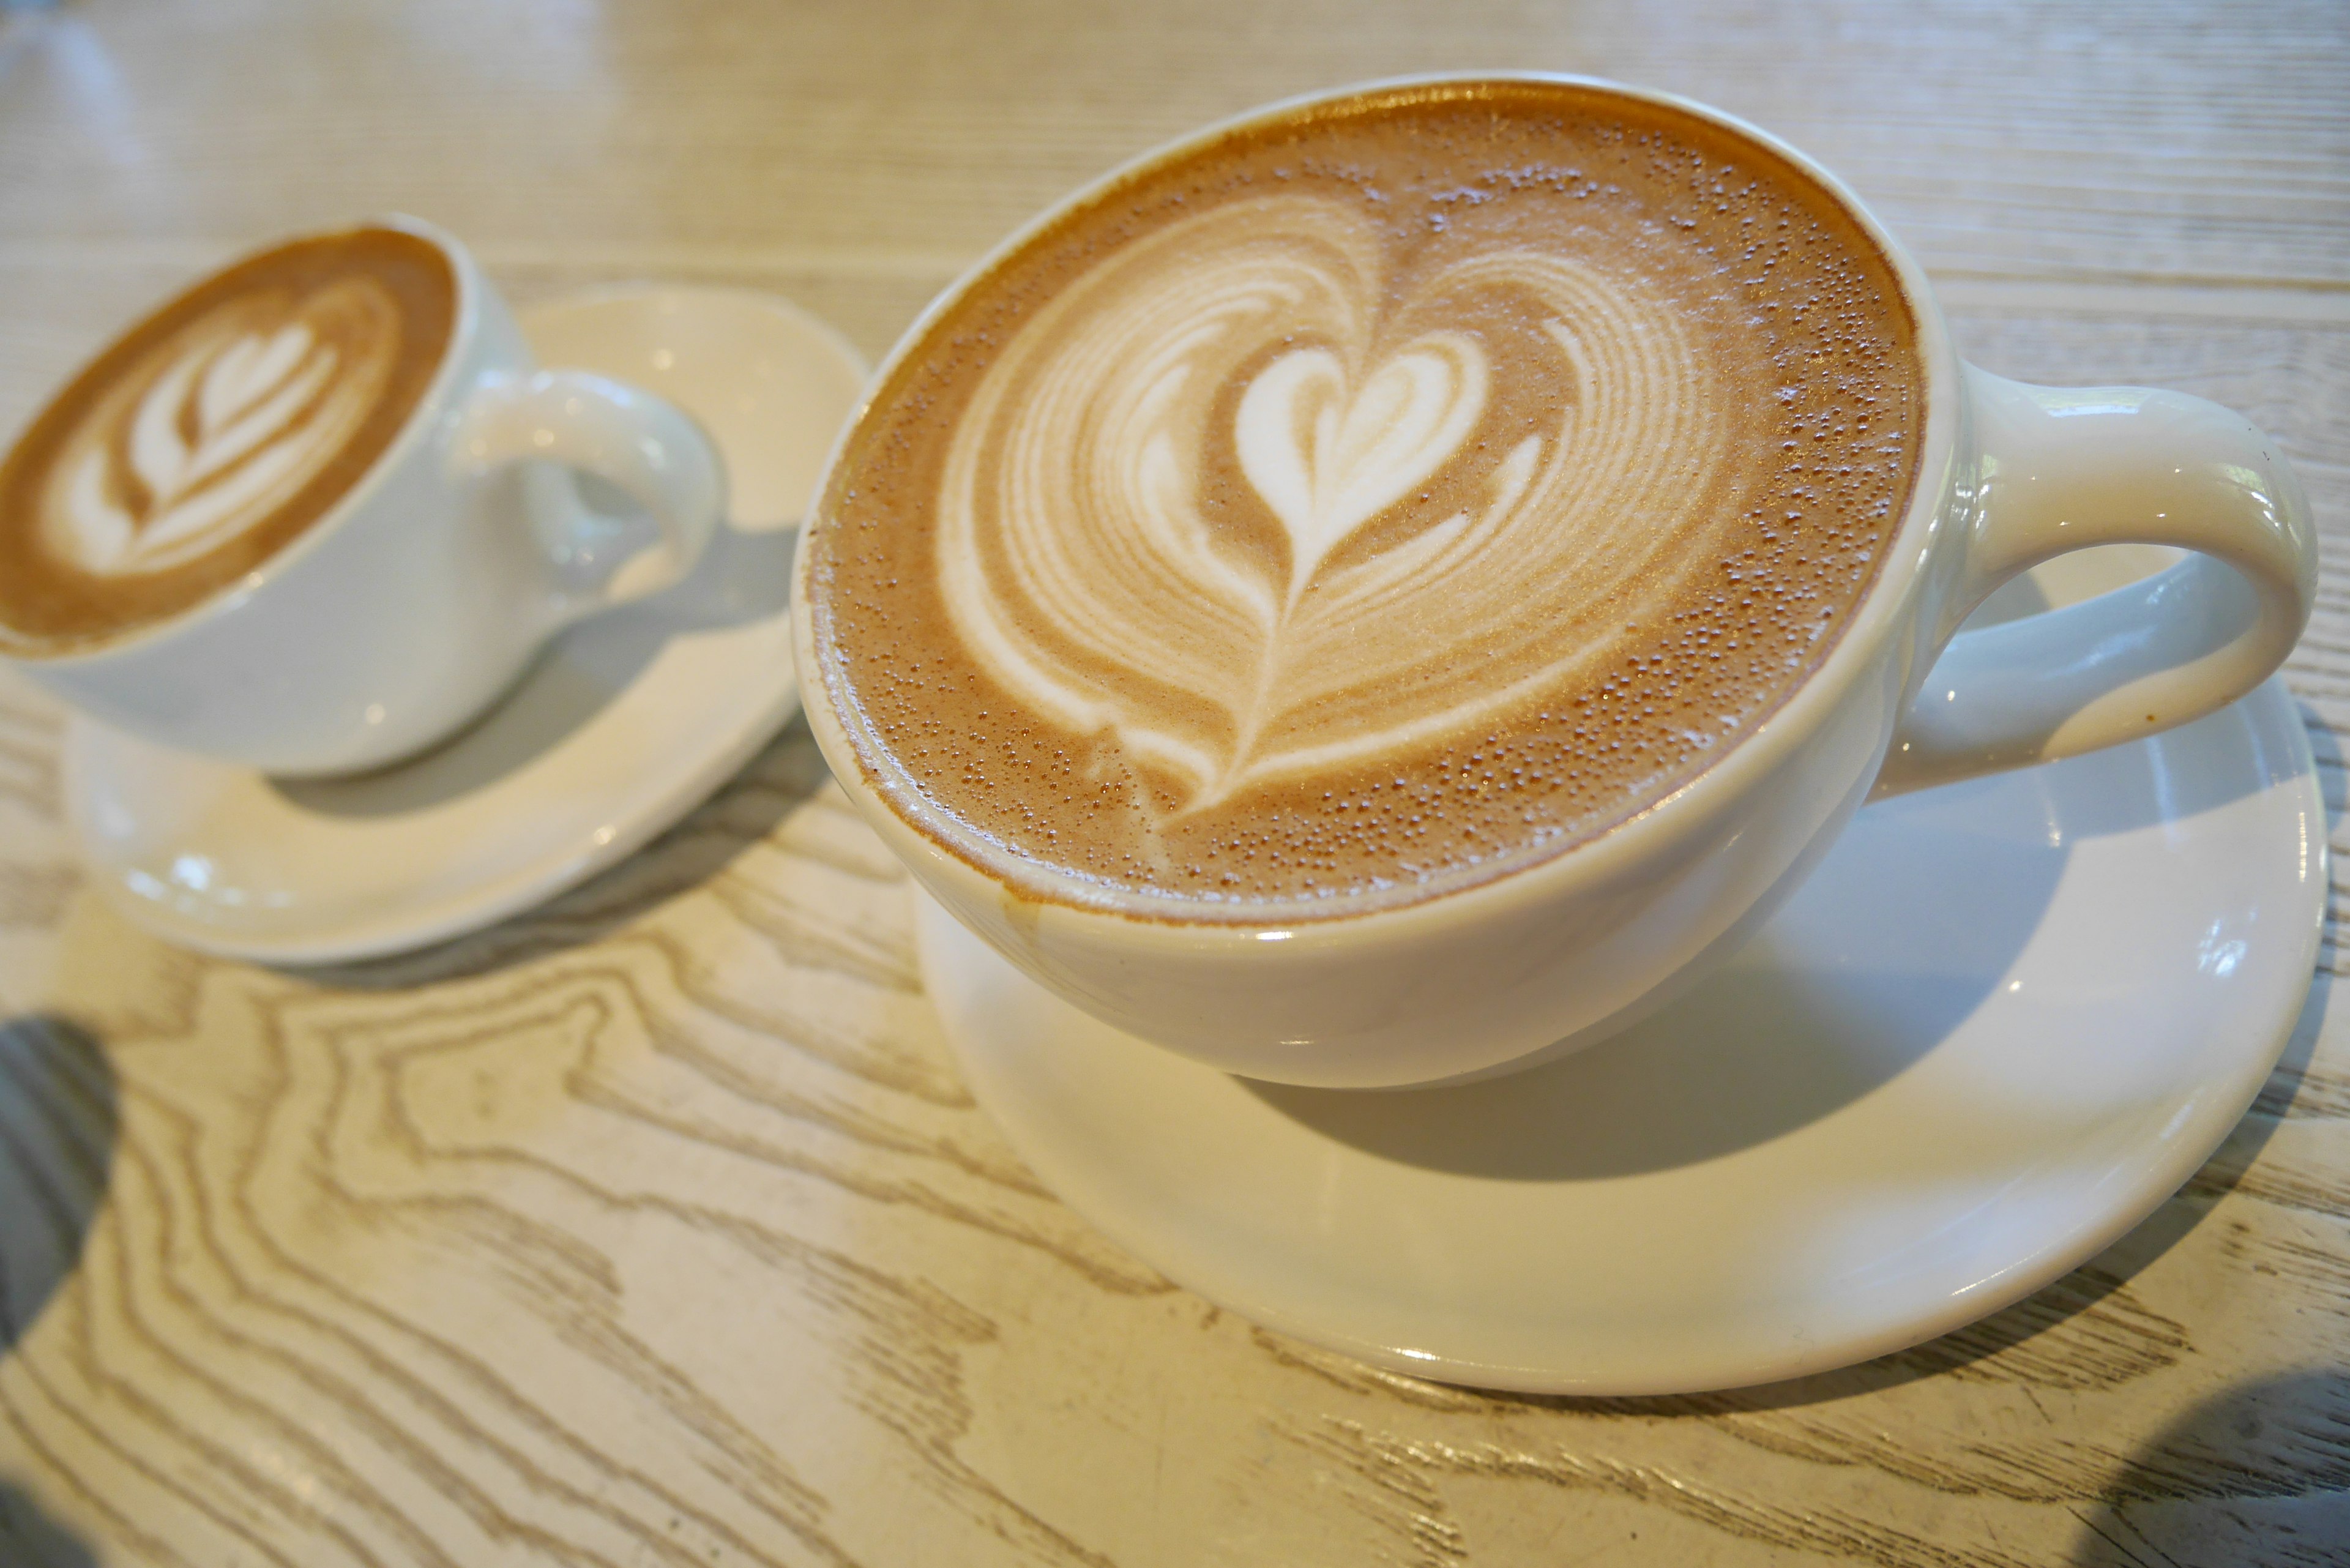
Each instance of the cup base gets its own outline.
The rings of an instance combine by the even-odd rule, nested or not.
[[[1766,1383],[1854,1363],[1948,1332],[2037,1290],[2109,1244],[2167,1200],[2235,1126],[2286,1045],[2309,992],[2326,888],[2324,810],[2303,726],[2275,680],[2239,705],[2149,742],[1879,803],[1864,810],[1808,881],[1734,959],[1659,1013],[1585,1053],[1483,1085],[1374,1093],[1254,1085],[1133,1040],[1052,997],[923,898],[917,916],[922,973],[969,1085],[1027,1164],[1076,1210],[1170,1278],[1260,1324],[1408,1376],[1530,1392],[1648,1396]]]

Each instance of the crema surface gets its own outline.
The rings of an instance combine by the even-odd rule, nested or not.
[[[187,608],[246,574],[328,511],[399,432],[440,365],[454,323],[456,284],[448,262],[431,243],[400,230],[367,229],[295,242],[242,262],[164,306],[99,357],[33,423],[0,468],[0,631],[19,655],[86,647]]]
[[[1555,854],[1625,821],[1724,754],[1817,665],[1870,580],[1911,486],[1923,410],[1913,322],[1888,267],[1847,213],[1794,169],[1682,115],[1558,85],[1482,84],[1377,94],[1244,130],[1133,178],[1049,226],[962,296],[898,365],[837,464],[807,539],[821,672],[868,772],[900,813],[945,846],[1032,894],[1177,919],[1292,918],[1432,897]]]

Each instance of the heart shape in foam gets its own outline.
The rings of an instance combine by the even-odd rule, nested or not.
[[[1329,769],[1370,766],[1459,736],[1611,657],[1629,629],[1622,607],[1700,571],[1742,504],[1726,482],[1725,395],[1683,312],[1627,271],[1598,269],[1549,251],[1487,248],[1424,269],[1399,292],[1385,232],[1346,201],[1298,192],[1238,200],[1144,235],[1062,289],[1004,341],[953,428],[938,495],[934,560],[940,594],[964,649],[1025,710],[1079,736],[1101,737],[1181,810],[1201,810],[1254,785]],[[1377,548],[1342,549],[1377,524]]]
[[[1243,472],[1285,529],[1293,551],[1289,597],[1293,602],[1331,552],[1357,529],[1426,483],[1459,454],[1485,409],[1488,375],[1483,354],[1472,338],[1455,331],[1425,336],[1379,365],[1350,395],[1345,366],[1327,348],[1297,349],[1272,362],[1252,382],[1239,403],[1233,437]]]

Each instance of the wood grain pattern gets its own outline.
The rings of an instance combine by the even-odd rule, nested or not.
[[[687,822],[611,873],[534,914],[411,959],[296,974],[196,959],[125,928],[83,888],[59,812],[55,710],[0,682],[0,1563],[225,1564],[1458,1564],[2316,1565],[2350,1552],[2350,1029],[2335,1016],[2342,898],[2298,1033],[2252,1113],[2182,1193],[2103,1256],[1994,1319],[1881,1361],[1789,1386],[1663,1401],[1501,1397],[1388,1376],[1263,1332],[1172,1287],[1061,1209],[969,1101],[915,979],[903,885],[796,725]],[[857,6],[92,0],[0,20],[0,427],[12,426],[116,321],[234,246],[298,224],[405,207],[466,234],[517,298],[646,273],[746,283],[795,296],[877,353],[960,265],[1066,187],[1164,136],[1277,94],[1394,70],[1491,64],[1595,70],[1689,92],[1751,116],[1844,171],[1928,260],[1967,353],[2012,376],[2174,384],[2241,407],[2284,441],[2317,504],[2328,568],[2318,617],[2288,673],[2323,765],[2337,857],[2350,848],[2350,11],[2337,4],[1757,7],[1734,0],[1450,5],[1209,3],[1178,9],[869,0]]]

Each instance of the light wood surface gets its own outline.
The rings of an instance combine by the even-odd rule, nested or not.
[[[1975,1328],[1842,1374],[1705,1398],[1586,1401],[1497,1397],[1379,1374],[1263,1332],[1168,1284],[1054,1202],[970,1102],[914,978],[904,884],[796,726],[676,832],[556,905],[432,954],[299,974],[191,958],[127,929],[84,889],[58,810],[57,712],[12,683],[0,690],[0,1563],[68,1564],[1415,1564],[2310,1565],[2350,1562],[2350,1048],[2330,945],[2285,1064],[2230,1142],[2180,1195],[2100,1259]],[[0,13],[0,430],[144,301],[241,245],[301,224],[404,208],[465,234],[518,299],[609,277],[742,281],[792,295],[877,353],[961,264],[1065,188],[1162,138],[1271,96],[1378,74],[1457,65],[1576,68],[1689,92],[1778,130],[1846,174],[1928,263],[1968,353],[2012,376],[2173,384],[2237,405],[2279,434],[2315,498],[2331,575],[2292,670],[2338,818],[2350,701],[2350,5],[2198,5],[1307,4],[595,4],[593,0],[71,0],[53,11]]]

